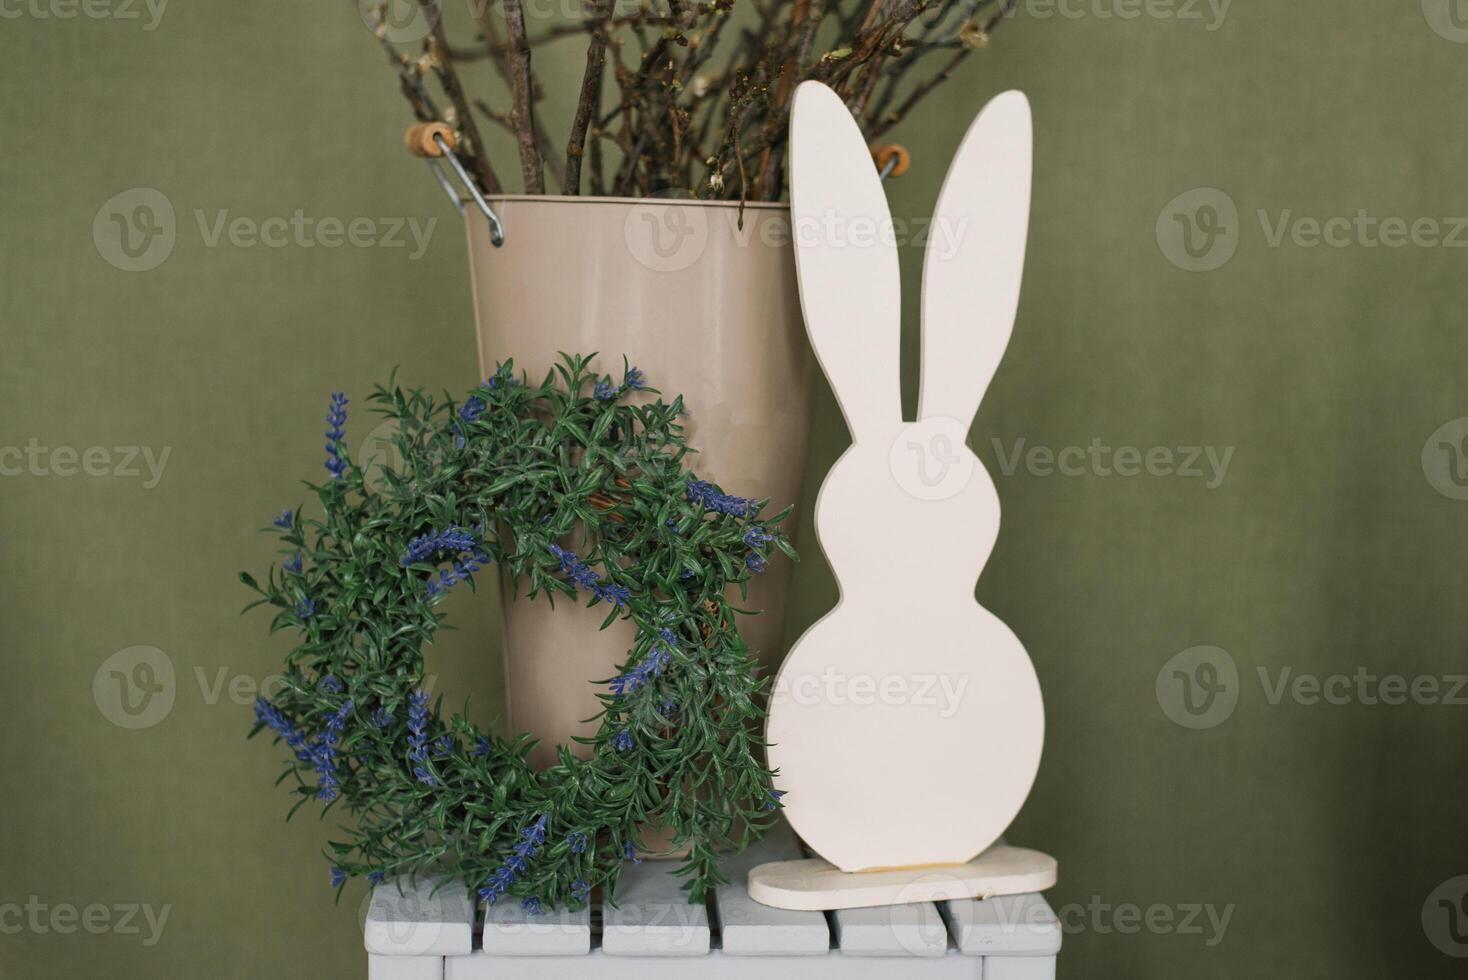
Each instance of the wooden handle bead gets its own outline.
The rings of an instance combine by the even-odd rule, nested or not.
[[[893,143],[884,145],[873,150],[873,159],[879,171],[885,169],[888,164],[892,162],[892,168],[889,177],[901,177],[908,169],[910,165],[910,153],[903,145]]]
[[[451,149],[455,146],[456,142],[452,128],[441,122],[421,122],[408,127],[404,134],[405,146],[410,154],[417,157],[440,157],[444,154],[435,141],[434,136],[441,136],[447,146]]]

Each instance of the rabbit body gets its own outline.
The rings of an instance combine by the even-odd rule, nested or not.
[[[1044,731],[1043,705],[1035,669],[1015,633],[974,599],[973,589],[998,536],[999,499],[991,477],[964,442],[975,411],[1007,343],[1017,305],[1028,213],[1030,156],[1028,103],[1016,92],[997,97],[972,125],[949,173],[935,218],[966,228],[951,255],[928,249],[923,286],[923,379],[918,422],[902,421],[898,388],[900,297],[895,248],[840,239],[842,227],[888,219],[885,198],[857,126],[833,91],[807,82],[796,92],[791,141],[792,204],[803,309],[813,347],[852,432],[853,444],[826,475],[816,506],[817,534],[841,588],[840,602],[793,647],[775,682],[767,726],[770,760],[789,823],[817,853],[844,871],[966,863],[996,841],[1023,805],[1038,770]],[[802,235],[802,222],[820,219],[824,232]]]

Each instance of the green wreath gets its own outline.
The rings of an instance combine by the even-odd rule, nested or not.
[[[539,386],[515,377],[508,361],[458,404],[388,383],[368,398],[398,429],[392,440],[403,462],[368,474],[343,448],[346,398],[335,393],[328,416],[326,483],[311,485],[324,514],[318,521],[286,510],[273,523],[287,557],[260,582],[245,572],[240,579],[277,610],[270,631],[295,630],[300,640],[287,656],[282,689],[272,700],[258,699],[252,736],[268,728],[293,751],[279,781],[294,780],[294,812],[311,799],[348,810],[347,839],[329,842],[330,879],[338,894],[348,878],[445,873],[459,877],[491,904],[511,894],[528,910],[584,904],[597,884],[611,892],[624,863],[639,860],[639,827],[665,825],[688,857],[680,870],[692,902],[721,880],[719,852],[744,847],[780,806],[754,730],[763,680],[736,627],[726,592],[763,570],[772,548],[796,557],[778,528],[790,509],[761,520],[762,501],[729,496],[685,469],[681,400],[624,399],[632,389],[656,395],[636,368],[625,368],[621,381],[591,373],[588,358],[566,356]],[[436,609],[446,592],[496,563],[531,597],[560,595],[608,607],[603,627],[623,617],[636,624],[636,645],[600,695],[600,726],[583,761],[562,747],[555,765],[537,772],[528,762],[529,734],[500,738],[459,714],[446,718],[422,691],[423,653],[444,618]]]

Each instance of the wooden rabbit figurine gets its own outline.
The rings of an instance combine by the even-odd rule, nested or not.
[[[974,601],[973,588],[998,536],[999,504],[994,482],[964,442],[973,417],[1006,347],[1016,315],[1028,225],[1032,143],[1029,103],[1021,93],[1008,91],[991,101],[970,127],[947,174],[926,244],[922,289],[921,390],[917,422],[903,421],[899,389],[900,283],[893,229],[882,186],[857,125],[838,96],[822,84],[807,81],[795,94],[791,126],[792,213],[801,299],[810,342],[841,408],[854,442],[826,476],[814,512],[820,542],[840,585],[840,602],[798,641],[777,676],[768,719],[769,758],[790,824],[812,849],[843,872],[966,863],[994,843],[1023,805],[1039,767],[1044,724],[1040,686],[1028,655],[1009,627]]]

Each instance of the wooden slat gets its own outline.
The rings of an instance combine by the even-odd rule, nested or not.
[[[431,878],[421,879],[415,883],[405,878],[378,884],[374,889],[363,927],[365,947],[369,953],[391,956],[408,956],[464,954],[472,950],[474,913],[466,887],[462,882]]]
[[[958,948],[965,954],[991,956],[1054,956],[1061,947],[1062,935],[1059,921],[1041,894],[1027,894],[998,897],[984,900],[961,900],[941,903],[940,908],[949,925]]]
[[[610,956],[705,956],[710,950],[710,930],[707,909],[703,904],[690,904],[681,886],[683,879],[673,876],[679,862],[646,860],[642,865],[629,865],[622,870],[616,891],[617,908],[603,899],[602,949]]]
[[[590,907],[584,904],[577,912],[562,908],[539,915],[532,915],[513,901],[485,908],[484,927],[480,949],[488,956],[583,955],[589,952],[591,945]]]
[[[723,869],[731,881],[716,888],[714,909],[721,931],[721,948],[725,954],[743,956],[820,955],[830,952],[831,938],[829,926],[824,913],[778,909],[763,905],[750,898],[745,884],[749,869],[764,863],[801,858],[800,846],[787,823],[780,821],[760,840],[739,854],[725,859]]]
[[[838,910],[832,913],[837,943],[841,953],[850,956],[901,956],[930,957],[943,956],[947,949],[948,934],[937,908],[931,902],[902,905]]]
[[[1055,980],[1057,956],[999,956],[981,958],[985,966],[984,980]]]
[[[368,980],[444,980],[445,956],[419,956],[385,955],[368,953]]]

